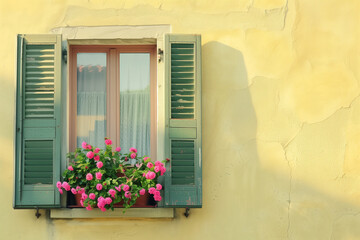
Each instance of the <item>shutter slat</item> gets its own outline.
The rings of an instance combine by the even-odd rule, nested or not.
[[[25,163],[25,166],[52,166],[52,162],[48,162],[50,161],[47,159],[45,160],[30,160]]]
[[[50,80],[54,80],[54,77],[48,77],[42,76],[44,77],[26,77],[26,81],[33,81],[33,80],[37,81]]]
[[[53,75],[54,73],[54,71],[38,71],[34,72],[26,72],[27,75],[32,75],[43,74],[41,75],[49,74]]]
[[[54,55],[50,54],[28,54],[27,57],[30,61],[33,61],[35,57],[36,58],[47,58],[54,59]]]

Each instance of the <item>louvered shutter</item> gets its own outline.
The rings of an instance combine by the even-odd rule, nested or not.
[[[55,185],[56,181],[60,180],[60,158],[61,124],[61,35],[19,35],[17,47],[18,54],[17,54],[16,127],[15,170],[15,195],[14,208],[51,208],[60,206],[60,197]]]
[[[166,135],[167,139],[166,144],[166,156],[172,160],[167,164],[167,172],[165,178],[165,207],[202,207],[202,177],[201,154],[201,38],[197,35],[175,35],[171,34],[165,36],[166,92]]]

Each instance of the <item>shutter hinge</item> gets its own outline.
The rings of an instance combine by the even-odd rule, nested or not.
[[[163,50],[159,48],[158,51],[158,62],[160,63],[163,59]]]

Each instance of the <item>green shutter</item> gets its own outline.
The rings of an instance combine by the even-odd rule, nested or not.
[[[201,38],[197,35],[176,35],[170,34],[165,36],[166,99],[166,154],[171,160],[167,165],[168,170],[165,176],[165,207],[202,207],[202,178],[201,145]]]
[[[17,52],[17,69],[16,110],[16,135],[15,158],[15,195],[14,208],[47,208],[60,207],[60,196],[54,184],[60,179],[61,110],[61,35],[18,35]]]

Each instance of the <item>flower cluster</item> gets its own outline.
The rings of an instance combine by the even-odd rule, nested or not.
[[[138,157],[136,148],[130,148],[129,153],[125,154],[120,153],[121,149],[119,146],[112,152],[112,140],[105,138],[106,149],[102,149],[96,148],[85,142],[82,143],[82,147],[67,155],[70,160],[70,164],[63,174],[64,182],[57,182],[56,186],[62,195],[63,190],[70,192],[75,195],[80,193],[81,197],[80,204],[88,210],[92,210],[95,206],[104,211],[114,208],[114,204],[121,202],[124,208],[128,208],[135,204],[137,199],[141,196],[147,194],[152,195],[155,201],[161,201],[161,195],[162,185],[158,183],[158,178],[167,171],[164,164],[167,160],[161,162],[156,160],[154,164],[149,157]],[[129,164],[129,159],[135,160],[135,165]]]

